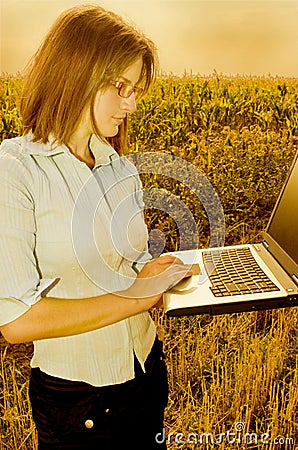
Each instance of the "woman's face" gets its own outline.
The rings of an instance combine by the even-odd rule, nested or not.
[[[136,110],[135,94],[133,92],[128,98],[124,98],[118,95],[118,90],[112,83],[104,92],[100,91],[96,94],[94,106],[94,114],[96,125],[102,136],[107,137],[111,137],[117,135],[120,124],[122,123],[127,114],[132,113]],[[121,81],[132,86],[136,85],[140,78],[142,67],[142,59],[140,58],[134,63],[120,76],[113,80],[114,82]]]

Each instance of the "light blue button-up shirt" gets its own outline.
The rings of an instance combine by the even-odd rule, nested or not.
[[[126,289],[133,283],[136,274],[133,268],[133,261],[149,258],[147,251],[148,232],[143,217],[143,205],[140,181],[135,167],[125,158],[120,158],[112,147],[93,135],[90,141],[90,147],[95,159],[95,167],[91,170],[74,156],[66,146],[57,144],[53,139],[47,144],[33,143],[31,135],[3,141],[0,148],[0,325],[10,322],[23,314],[47,292],[51,297],[64,298],[85,298]],[[148,313],[142,313],[103,328],[90,332],[68,337],[41,340],[34,342],[34,354],[31,365],[51,375],[67,379],[83,381],[98,386],[121,383],[134,377],[133,351],[138,358],[142,366],[153,344],[156,332],[154,324]]]

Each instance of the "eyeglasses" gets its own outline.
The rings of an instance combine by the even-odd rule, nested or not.
[[[110,80],[110,84],[111,84],[115,87],[116,87],[118,95],[123,98],[128,98],[134,93],[136,98],[141,96],[142,92],[143,94],[143,89],[139,87],[131,85],[121,81],[114,81]]]

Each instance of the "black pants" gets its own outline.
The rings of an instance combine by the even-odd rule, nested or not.
[[[156,441],[155,436],[162,432],[164,411],[168,396],[167,374],[161,342],[156,340],[150,354],[145,363],[146,373],[143,372],[135,357],[135,378],[122,384],[103,387],[95,387],[85,383],[70,381],[50,376],[35,368],[31,370],[31,376],[29,390],[33,416],[38,433],[39,450],[118,450],[122,448],[127,448],[133,450],[164,450],[167,446]]]

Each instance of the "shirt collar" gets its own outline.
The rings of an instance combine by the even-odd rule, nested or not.
[[[32,133],[30,132],[23,136],[22,139],[21,149],[23,153],[34,155],[53,156],[60,153],[69,152],[68,148],[64,145],[59,144],[52,134],[49,137],[48,143],[44,144],[45,143],[35,142],[33,141],[34,137]]]
[[[59,154],[64,153],[71,155],[71,153],[67,146],[63,144],[59,144],[55,138],[55,136],[51,134],[47,143],[33,142],[33,133],[27,133],[23,138],[21,148],[23,153],[34,155],[50,156],[54,156]],[[107,142],[105,142],[98,137],[96,135],[92,134],[89,145],[92,152],[95,158],[95,167],[99,167],[103,165],[108,165],[114,160],[119,158],[118,154],[111,145]]]
[[[105,142],[93,134],[91,137],[89,145],[92,152],[95,158],[95,168],[98,167],[111,164],[115,159],[119,159],[119,155],[111,145],[107,142]]]

